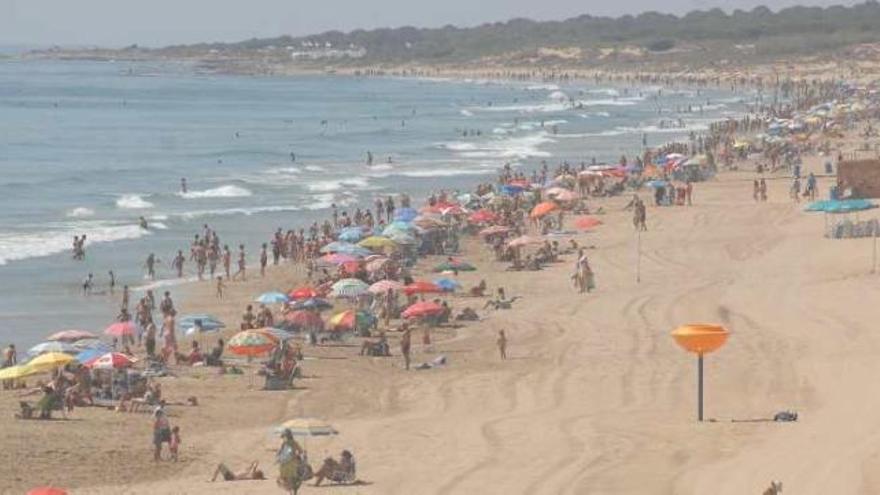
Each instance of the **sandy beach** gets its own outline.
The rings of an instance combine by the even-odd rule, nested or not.
[[[509,296],[522,296],[510,310],[482,310],[486,299],[457,296],[447,298],[454,309],[477,308],[481,321],[433,331],[434,344],[422,346],[420,329],[413,334],[415,364],[446,355],[448,366],[430,370],[404,371],[395,333],[390,333],[392,358],[358,356],[360,339],[304,349],[303,377],[292,391],[262,392],[249,367],[244,376],[218,375],[215,368],[173,368],[180,376],[161,379],[172,421],[182,429],[181,462],[152,462],[150,415],[117,413],[97,408],[77,408],[69,421],[15,421],[19,398],[9,392],[0,393],[0,423],[7,433],[0,456],[0,492],[14,494],[44,483],[86,494],[279,493],[273,455],[280,442],[274,428],[286,419],[315,416],[334,424],[339,435],[303,440],[313,465],[345,448],[355,453],[362,485],[314,488],[306,483],[300,493],[399,494],[540,493],[603,494],[760,494],[772,480],[784,481],[786,494],[878,493],[880,480],[873,472],[880,461],[880,404],[868,390],[880,371],[870,298],[878,292],[870,239],[824,239],[824,217],[790,200],[788,175],[767,175],[769,201],[757,204],[752,198],[753,163],[747,161],[709,181],[695,184],[693,207],[647,207],[647,232],[636,235],[625,207],[630,195],[589,200],[591,208],[603,207],[601,227],[573,236],[587,251],[599,285],[595,293],[579,294],[569,281],[576,254],[537,272],[510,272],[477,237],[467,238],[461,252],[479,271],[457,275],[465,288],[485,279],[491,291],[503,286]],[[232,325],[257,293],[300,286],[306,276],[301,265],[280,265],[261,278],[254,270],[247,282],[230,282],[225,299],[217,301],[212,283],[186,286],[185,313],[213,313]],[[669,332],[690,322],[717,322],[732,332],[727,346],[706,358],[706,422],[696,422],[696,359],[677,347]],[[239,470],[255,459],[267,471],[270,481],[208,482],[218,462]],[[500,361],[494,339],[502,328],[509,338],[508,360]],[[796,423],[761,422],[783,409],[799,412]],[[442,257],[422,258],[413,275],[422,279]],[[804,172],[822,173],[823,157],[805,156]],[[821,176],[818,187],[824,196],[835,178]],[[199,406],[182,405],[190,395],[198,396]]]

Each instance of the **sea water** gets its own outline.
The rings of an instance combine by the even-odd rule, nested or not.
[[[376,197],[406,191],[418,197],[438,188],[467,188],[478,181],[491,181],[505,163],[528,169],[546,162],[617,161],[622,154],[633,156],[641,151],[643,136],[650,147],[704,130],[711,121],[739,114],[750,97],[709,90],[699,92],[653,88],[598,86],[585,83],[557,84],[322,76],[259,77],[201,74],[188,65],[167,63],[28,61],[0,61],[0,344],[16,342],[23,350],[57,329],[72,328],[101,331],[118,312],[120,287],[126,283],[138,292],[148,286],[142,263],[151,252],[162,260],[159,285],[172,286],[176,281],[168,264],[179,248],[187,252],[192,236],[208,223],[232,249],[244,242],[252,259],[276,228],[301,228],[326,215],[333,203],[344,209],[371,205]],[[72,236],[86,234],[88,239],[86,260],[71,259]],[[89,272],[95,274],[97,295],[83,296],[80,283]],[[109,269],[117,273],[117,295],[105,295]],[[683,119],[684,129],[668,129],[659,122]],[[708,107],[702,112],[676,112],[690,105]],[[180,178],[187,178],[188,192],[180,192]],[[150,224],[148,230],[138,227],[140,215]],[[373,166],[365,164],[368,150],[373,156]]]

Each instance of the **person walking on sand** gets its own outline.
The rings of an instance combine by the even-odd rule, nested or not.
[[[172,432],[168,418],[163,408],[159,407],[154,413],[153,435],[154,455],[154,461],[157,462],[161,460],[162,443],[170,443],[172,438]]]
[[[267,244],[263,243],[261,248],[260,261],[260,273],[261,277],[265,277],[266,268],[268,263],[268,259]]]
[[[506,346],[507,348],[507,340],[504,329],[500,329],[498,333],[498,337],[496,341],[497,346],[500,354],[500,358],[503,360],[507,360]]]
[[[240,244],[239,248],[238,265],[238,271],[232,276],[232,280],[234,280],[240,276],[242,281],[246,281],[246,256],[244,244]]]
[[[223,293],[225,285],[224,284],[222,275],[217,277],[216,290],[216,296],[218,300],[222,300],[223,298]]]
[[[407,326],[406,326],[400,339],[400,349],[404,359],[405,365],[405,369],[408,370],[410,369],[411,336],[411,329]]]
[[[766,182],[764,178],[761,178],[760,181],[759,186],[761,202],[766,202],[768,198],[767,193],[767,186]]]

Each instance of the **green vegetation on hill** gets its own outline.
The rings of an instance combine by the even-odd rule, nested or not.
[[[359,60],[364,63],[400,63],[415,62],[438,63],[468,62],[487,57],[501,57],[538,52],[543,49],[575,50],[566,57],[586,62],[601,50],[628,47],[654,55],[679,52],[710,53],[714,56],[747,52],[753,56],[776,57],[789,54],[813,54],[855,44],[880,41],[880,4],[873,0],[850,7],[792,7],[775,12],[764,6],[748,11],[736,10],[729,14],[719,9],[696,11],[680,16],[652,12],[616,18],[581,16],[561,21],[536,22],[525,18],[467,28],[448,26],[436,29],[405,27],[391,29],[357,30],[347,33],[332,31],[310,36],[255,39],[234,43],[221,43],[168,47],[161,52],[184,52],[242,53],[260,51],[286,55],[292,51],[332,58],[324,55],[331,50],[350,50],[334,55],[339,62]],[[360,50],[359,55],[350,55],[356,50]]]

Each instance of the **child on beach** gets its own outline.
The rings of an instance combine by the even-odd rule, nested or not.
[[[178,460],[178,452],[181,439],[180,438],[180,433],[179,426],[174,426],[171,431],[171,436],[169,444],[169,450],[171,455],[171,459],[175,462],[179,461]]]
[[[499,350],[501,360],[506,360],[507,356],[506,352],[507,340],[505,333],[502,328],[498,333],[498,337],[496,343]]]
[[[223,291],[225,286],[223,282],[223,277],[218,275],[217,279],[216,290],[216,296],[218,300],[223,298]]]

